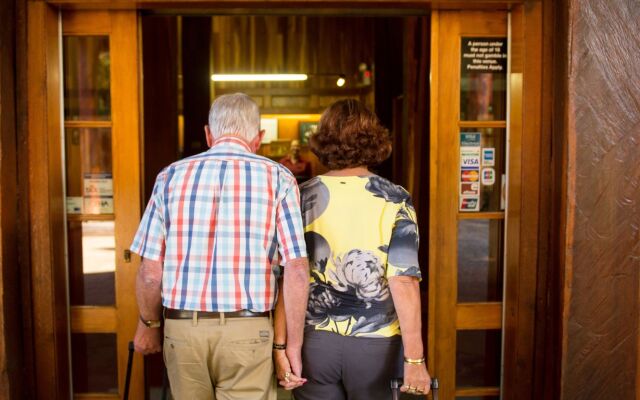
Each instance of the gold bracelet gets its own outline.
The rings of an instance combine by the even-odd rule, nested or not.
[[[404,362],[408,364],[417,365],[424,364],[425,362],[425,358],[413,359],[405,357],[404,358]]]

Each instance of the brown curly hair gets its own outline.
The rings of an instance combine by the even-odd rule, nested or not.
[[[390,156],[391,150],[391,140],[388,130],[381,125],[376,115],[358,100],[348,99],[338,101],[329,106],[322,114],[317,131],[309,139],[310,147],[312,151],[324,165],[333,170],[361,166],[370,167],[379,164]]]

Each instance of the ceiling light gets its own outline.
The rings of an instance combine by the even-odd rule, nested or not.
[[[344,75],[340,75],[337,80],[336,83],[337,86],[339,87],[343,87],[345,85],[346,81],[345,77]]]
[[[308,79],[307,74],[213,74],[210,79],[215,82],[241,82],[264,81],[304,81]]]

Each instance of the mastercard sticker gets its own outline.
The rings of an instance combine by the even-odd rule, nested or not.
[[[478,182],[480,177],[480,175],[478,170],[464,170],[466,171],[461,171],[461,181],[464,182]]]

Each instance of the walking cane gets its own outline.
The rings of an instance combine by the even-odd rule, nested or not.
[[[392,400],[400,400],[400,388],[403,384],[403,380],[401,378],[391,379]],[[438,400],[438,394],[439,384],[438,379],[434,377],[431,382],[431,392],[433,400]]]
[[[134,345],[133,341],[128,342],[128,358],[126,374],[123,400],[128,400],[129,396],[129,391],[131,375],[132,365],[133,361]]]

